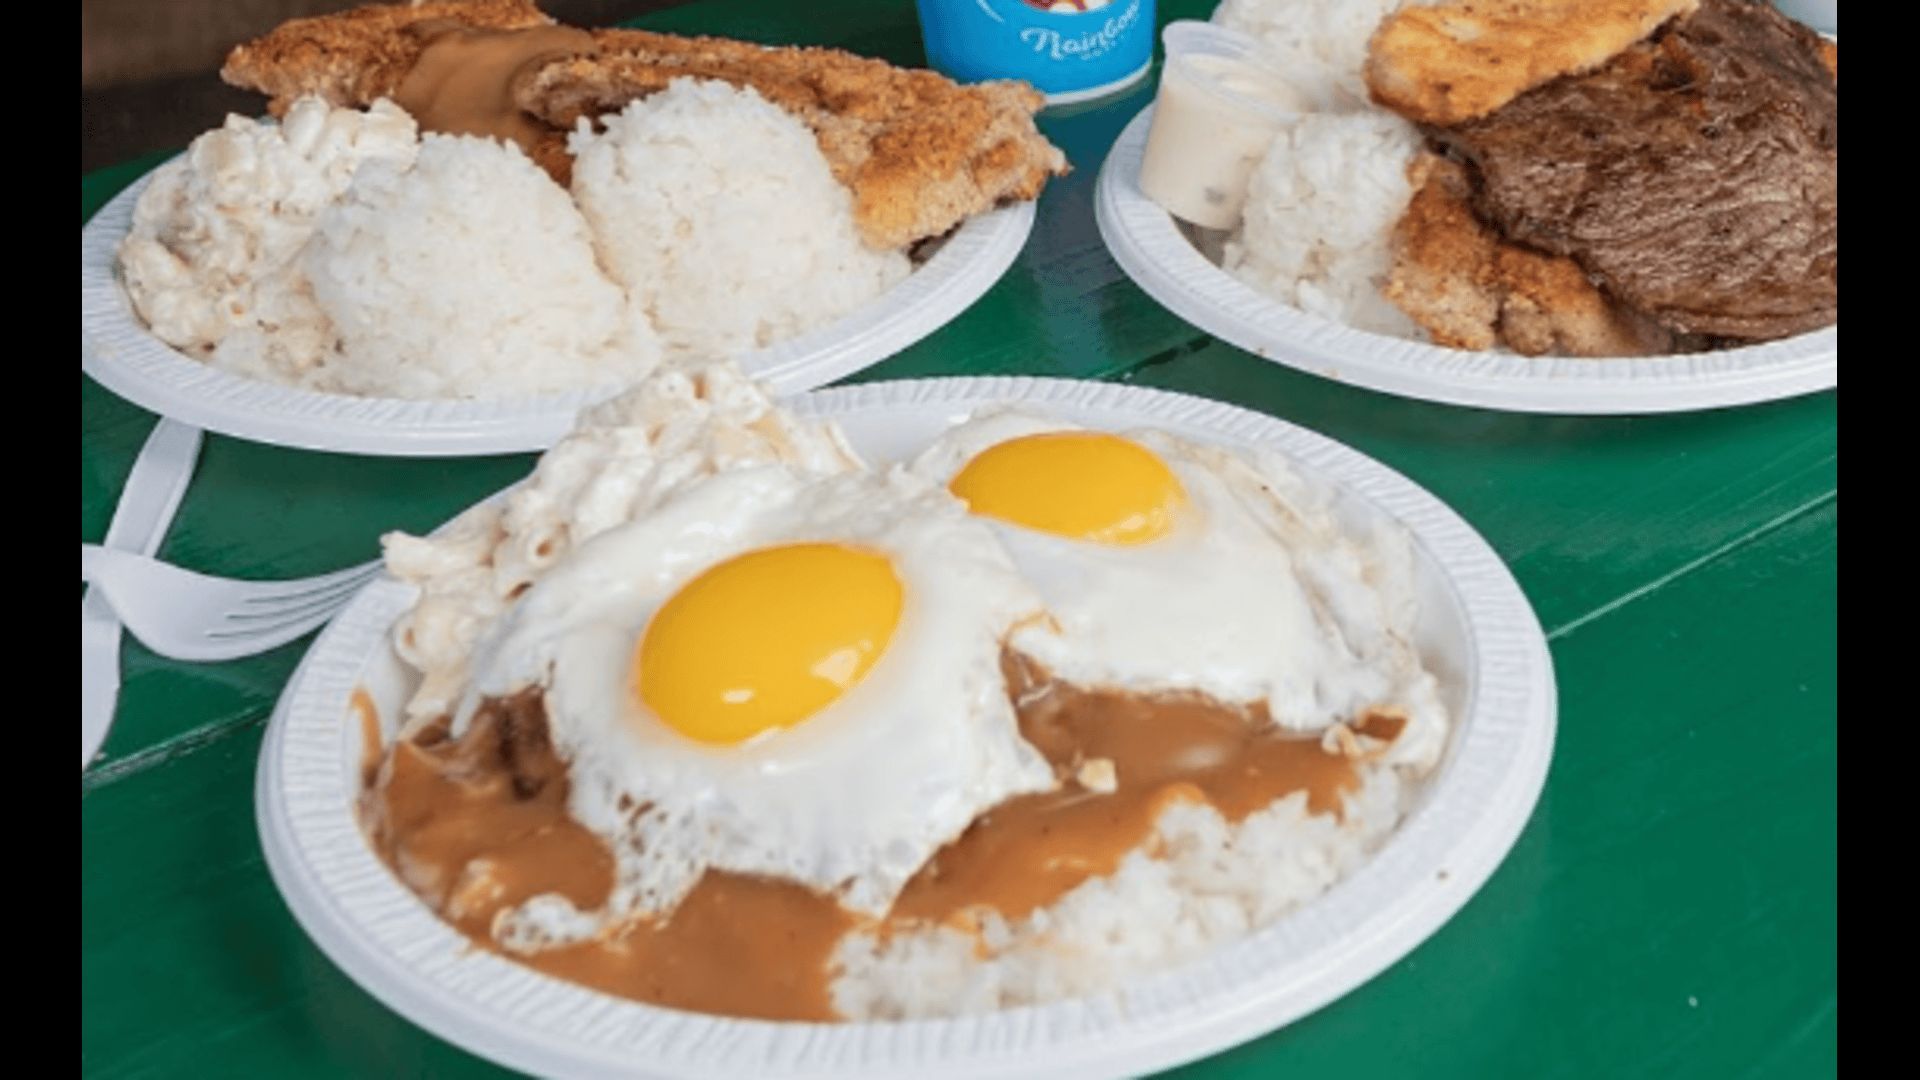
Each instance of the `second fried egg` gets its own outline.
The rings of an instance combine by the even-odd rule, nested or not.
[[[1408,643],[1393,635],[1379,580],[1393,572],[1380,552],[1346,538],[1283,461],[1199,445],[1159,431],[1110,434],[1008,408],[978,414],[940,437],[912,462],[909,470],[947,488],[990,523],[1046,604],[1052,624],[1016,632],[1012,644],[1067,682],[1144,692],[1195,691],[1232,703],[1264,702],[1278,724],[1304,730],[1320,729],[1386,702],[1403,703],[1413,715],[1399,753],[1435,753],[1444,723],[1432,683]]]

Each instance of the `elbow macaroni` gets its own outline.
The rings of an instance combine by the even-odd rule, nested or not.
[[[387,570],[421,590],[417,602],[394,628],[394,649],[423,679],[406,709],[409,726],[449,714],[466,686],[468,657],[484,632],[531,584],[581,542],[646,514],[689,482],[721,472],[779,463],[823,475],[864,469],[863,463],[832,424],[805,422],[777,409],[772,396],[727,361],[698,367],[661,370],[625,394],[585,412],[575,430],[543,455],[530,477],[503,497],[470,509],[427,538],[395,532],[382,537]]]

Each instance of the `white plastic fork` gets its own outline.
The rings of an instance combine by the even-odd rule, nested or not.
[[[297,638],[326,622],[382,569],[378,560],[315,577],[274,581],[246,581],[201,575],[146,556],[82,543],[82,578],[100,590],[126,629],[150,650],[165,657],[190,662],[214,662],[258,654]]]

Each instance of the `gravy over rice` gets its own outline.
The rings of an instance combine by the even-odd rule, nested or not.
[[[986,909],[1010,920],[1049,906],[1090,880],[1110,874],[1135,850],[1153,851],[1156,822],[1167,809],[1185,803],[1210,805],[1232,823],[1303,791],[1309,813],[1345,816],[1344,799],[1362,783],[1361,767],[1384,754],[1406,725],[1403,717],[1384,710],[1309,736],[1274,725],[1263,705],[1236,708],[1195,694],[1142,695],[1069,686],[1009,649],[1000,664],[1023,736],[1045,755],[1060,783],[1054,791],[1010,799],[984,814],[921,868],[878,926],[867,925],[832,899],[787,881],[711,871],[673,911],[613,929],[585,942],[513,957],[543,972],[616,995],[653,1004],[730,1016],[794,1020],[835,1020],[832,957],[843,936],[865,928],[888,936],[938,924],[973,933]],[[361,797],[362,820],[378,852],[408,886],[475,943],[500,951],[493,932],[496,917],[538,895],[557,892],[583,912],[603,906],[614,885],[614,858],[604,842],[568,814],[569,775],[548,740],[542,695],[537,688],[485,703],[459,739],[442,720],[392,746]]]

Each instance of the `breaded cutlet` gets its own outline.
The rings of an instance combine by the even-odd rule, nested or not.
[[[905,69],[831,48],[769,47],[733,40],[616,29],[594,31],[601,52],[549,64],[518,89],[521,107],[552,124],[569,128],[581,118],[617,111],[633,100],[661,90],[675,77],[688,76],[747,86],[811,127],[834,174],[853,193],[856,223],[868,245],[885,250],[944,233],[968,217],[1005,202],[1036,198],[1049,177],[1067,172],[1065,156],[1039,133],[1032,118],[1045,99],[1024,82],[990,82],[963,87],[930,70]]]
[[[406,3],[369,5],[333,14],[289,20],[259,39],[232,48],[219,74],[228,84],[268,95],[270,112],[277,117],[299,96],[316,93],[335,106],[362,108],[395,91],[424,48],[426,37],[408,31],[418,24],[448,20],[478,29],[516,30],[554,23],[530,0],[410,0]]]
[[[564,134],[582,118],[593,119],[661,89],[676,75],[716,79],[753,89],[810,126],[834,174],[853,194],[856,223],[869,246],[889,250],[944,233],[970,216],[1006,202],[1036,198],[1048,178],[1068,171],[1064,155],[1039,133],[1032,118],[1045,99],[1025,83],[993,82],[963,87],[931,71],[901,68],[833,49],[765,46],[719,38],[678,36],[633,30],[597,30],[598,54],[556,59],[513,87],[521,108],[552,127],[529,151],[563,185],[571,172]],[[407,5],[374,5],[335,15],[295,20],[232,52],[221,74],[231,84],[269,94],[275,115],[302,94],[317,93],[336,106],[363,107],[395,91],[419,57],[426,37],[415,26],[450,22],[482,29],[517,29],[552,24],[529,0],[417,0]]]
[[[1505,241],[1472,212],[1469,174],[1459,163],[1426,153],[1412,167],[1417,191],[1393,234],[1394,259],[1383,293],[1442,346],[1483,351],[1502,345],[1524,355],[1611,356],[1650,355],[1674,350],[1674,336],[1651,321],[1610,302],[1571,258],[1544,254]]]
[[[364,108],[376,100],[394,94],[432,36],[419,31],[452,23],[476,29],[511,31],[554,24],[531,0],[410,0],[406,3],[369,5],[334,14],[290,20],[259,39],[234,47],[221,69],[221,78],[231,85],[268,95],[270,114],[280,116],[296,98],[315,93],[336,107]],[[525,147],[531,159],[564,186],[569,182],[572,164],[564,130],[554,128]]]
[[[1416,122],[1446,126],[1485,116],[1521,94],[1561,76],[1592,71],[1673,18],[1694,12],[1700,0],[1446,0],[1430,6],[1407,6],[1383,19],[1371,39],[1365,73],[1372,100]]]

